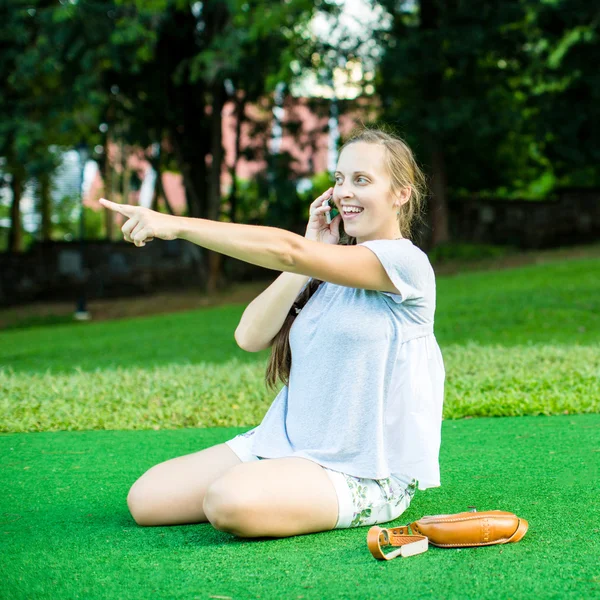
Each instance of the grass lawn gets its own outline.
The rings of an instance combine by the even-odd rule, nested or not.
[[[520,543],[481,548],[448,550],[432,547],[423,555],[381,563],[371,556],[366,545],[367,527],[279,539],[245,540],[216,530],[209,524],[151,528],[138,527],[128,513],[125,499],[132,482],[155,463],[217,444],[259,423],[275,395],[263,386],[268,351],[249,354],[238,348],[232,335],[246,305],[233,304],[174,314],[99,323],[80,323],[10,330],[0,333],[0,442],[2,499],[0,503],[3,594],[6,598],[144,598],[148,596],[182,598],[284,598],[375,597],[382,589],[415,597],[455,598],[590,597],[600,594],[600,511],[598,507],[600,447],[600,258],[579,258],[492,272],[472,272],[437,278],[436,336],[443,353],[447,374],[441,457],[442,487],[418,492],[407,512],[386,527],[407,523],[424,515],[459,512],[468,508],[509,510],[529,521],[529,531]]]

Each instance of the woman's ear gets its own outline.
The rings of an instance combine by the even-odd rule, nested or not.
[[[409,201],[412,193],[412,186],[410,185],[406,185],[400,192],[400,201],[401,205],[404,204]]]

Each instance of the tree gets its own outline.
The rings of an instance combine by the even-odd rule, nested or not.
[[[397,124],[425,162],[431,183],[432,246],[449,241],[447,209],[449,189],[458,196],[484,190],[492,190],[502,185],[512,186],[516,180],[534,177],[546,165],[530,151],[534,136],[528,128],[526,105],[526,81],[522,74],[529,61],[527,27],[532,3],[520,0],[489,0],[478,4],[475,11],[472,4],[451,0],[420,0],[418,4],[381,0],[392,19],[391,29],[382,36],[384,56],[376,82],[382,98],[386,120]]]
[[[11,222],[8,252],[20,252],[22,248],[22,235],[19,206],[25,184],[30,180],[37,181],[41,196],[42,226],[43,239],[50,237],[50,176],[59,165],[62,148],[75,146],[83,138],[94,142],[93,130],[97,122],[98,96],[93,93],[98,89],[93,84],[96,72],[89,65],[79,64],[79,49],[69,20],[74,13],[73,5],[56,5],[46,0],[1,5],[0,12],[3,46],[0,56],[0,75],[5,84],[0,90],[0,106],[3,116],[0,126],[0,154],[4,159],[4,171],[10,175],[12,191]]]
[[[595,3],[582,0],[560,0],[553,3],[539,3],[529,25],[532,61],[527,74],[530,85],[530,93],[526,102],[532,114],[531,122],[542,152],[548,160],[552,172],[561,184],[596,187],[600,185],[600,130],[600,82],[598,71],[600,60],[600,11]]]
[[[118,88],[118,118],[129,124],[126,135],[128,142],[145,148],[156,142],[163,143],[165,151],[173,153],[184,180],[188,216],[218,220],[221,210],[220,182],[223,164],[222,131],[222,109],[228,98],[226,80],[234,90],[240,114],[243,103],[251,102],[270,94],[279,81],[289,81],[294,75],[290,67],[292,58],[309,57],[313,42],[305,33],[306,23],[315,9],[315,3],[307,0],[292,0],[280,3],[266,3],[258,1],[225,0],[190,5],[180,0],[156,0],[151,3],[139,0],[134,3],[119,1],[112,42],[126,57],[103,72],[103,89]],[[209,262],[208,290],[216,290],[221,261],[220,254],[207,251]]]

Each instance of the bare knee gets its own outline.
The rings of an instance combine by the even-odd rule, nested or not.
[[[204,450],[165,461],[152,467],[135,482],[128,493],[127,502],[131,515],[139,525],[165,525],[188,524],[206,522],[207,518],[202,507],[207,488],[231,468],[242,462],[226,444],[219,444]]]
[[[130,513],[137,524],[141,526],[151,526],[157,524],[155,516],[153,513],[150,500],[150,494],[143,482],[138,479],[129,490],[127,497],[127,503]]]
[[[127,503],[130,513],[137,524],[141,526],[154,526],[161,525],[165,515],[164,499],[161,498],[159,483],[154,476],[159,465],[155,465],[138,478],[131,487],[127,496]]]
[[[244,508],[248,509],[250,502],[244,502],[238,493],[233,496],[230,489],[224,481],[216,480],[207,490],[203,502],[203,509],[208,521],[212,524],[215,529],[226,532],[239,534],[241,530],[241,526]]]

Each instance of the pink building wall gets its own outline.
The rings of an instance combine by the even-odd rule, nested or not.
[[[310,99],[298,98],[288,95],[284,101],[283,131],[280,152],[288,151],[295,159],[291,166],[299,176],[310,176],[327,169],[328,149],[328,133],[327,126],[329,115],[317,116],[308,105]],[[222,194],[226,194],[231,184],[231,177],[229,171],[234,162],[236,121],[233,102],[227,102],[223,109],[223,133],[224,163],[221,178],[221,186]],[[182,214],[186,208],[185,193],[181,174],[166,172],[161,175],[164,190],[175,213]],[[357,100],[361,107],[353,112],[341,115],[339,119],[339,129],[342,136],[346,135],[356,126],[368,121],[370,110],[377,110],[373,98],[365,97]],[[249,161],[241,156],[237,166],[237,177],[248,180],[258,172],[266,170],[266,160],[255,160]],[[98,172],[85,198],[85,204],[98,211],[103,208],[97,200],[104,195],[102,174]],[[127,160],[128,167],[136,172],[140,180],[144,179],[145,172],[150,166],[140,149],[130,151]],[[265,145],[264,139],[257,135],[251,136],[251,123],[243,122],[241,130],[241,149],[252,147],[260,149]],[[271,111],[253,104],[246,106],[246,115],[254,121],[259,120],[271,122],[273,118]],[[116,170],[121,171],[120,150],[118,143],[109,146],[109,160],[116,165]],[[292,121],[301,121],[301,126],[295,135],[290,134],[284,125]],[[127,204],[139,204],[139,191],[131,191]],[[328,113],[328,101],[324,99],[316,99],[321,102],[325,113]],[[310,160],[312,156],[313,168],[309,174]],[[268,127],[269,135],[272,128]]]

